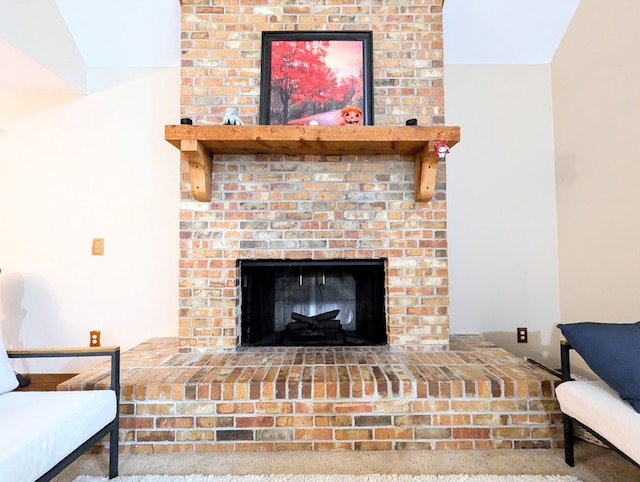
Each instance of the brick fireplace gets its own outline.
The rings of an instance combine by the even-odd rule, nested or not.
[[[555,376],[474,335],[449,334],[446,182],[444,161],[425,161],[425,147],[416,155],[414,138],[397,141],[396,134],[446,131],[443,107],[442,0],[393,1],[182,0],[182,116],[192,118],[194,125],[167,126],[164,138],[181,149],[180,274],[179,337],[152,339],[122,354],[121,450],[138,453],[193,451],[393,450],[427,449],[554,448],[562,445],[561,415],[553,391]],[[285,140],[286,150],[269,150],[272,126],[258,126],[261,34],[262,30],[373,30],[375,125],[341,133],[349,139],[316,139],[325,130],[277,126],[298,137]],[[301,266],[310,263],[381,263],[382,288],[355,281],[368,296],[384,298],[383,343],[360,346],[243,346],[242,303],[249,285],[241,276],[242,265],[257,260]],[[110,367],[103,365],[72,378],[58,389],[82,389],[105,385]],[[219,126],[227,106],[236,106],[246,126]],[[381,150],[365,147],[385,136]],[[418,118],[419,128],[404,126],[408,118]],[[252,144],[237,140],[249,131]],[[366,129],[371,137],[352,141]],[[333,145],[330,154],[315,148]],[[263,309],[259,303],[244,310]],[[345,155],[344,141],[352,147]]]
[[[434,197],[428,202],[416,202],[414,159],[401,155],[347,155],[213,154],[210,202],[194,201],[187,162],[182,162],[181,209],[179,351],[234,351],[240,346],[241,291],[238,261],[254,259],[289,260],[316,260],[385,259],[386,340],[390,349],[441,350],[449,346],[447,234],[445,163],[438,164]],[[402,126],[408,118],[416,118],[421,126],[444,126],[444,98],[441,0],[419,0],[407,4],[400,2],[298,2],[295,6],[284,0],[244,1],[182,0],[182,80],[181,113],[197,124],[220,124],[227,106],[236,106],[243,121],[250,126],[258,123],[261,31],[299,30],[369,30],[373,31],[374,93],[374,125]]]

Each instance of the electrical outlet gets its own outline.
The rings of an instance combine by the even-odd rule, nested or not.
[[[102,256],[104,253],[104,239],[102,238],[94,238],[92,241],[92,255],[98,255]]]
[[[90,331],[90,342],[89,346],[92,347],[99,347],[101,346],[100,339],[100,331],[98,330],[94,330]]]
[[[526,327],[521,327],[517,328],[517,342],[520,343],[527,343],[528,341],[528,331]]]

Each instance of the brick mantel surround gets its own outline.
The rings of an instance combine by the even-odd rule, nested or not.
[[[414,160],[401,155],[344,155],[217,154],[213,156],[211,202],[199,202],[193,199],[187,162],[181,162],[180,276],[179,351],[235,351],[239,344],[239,286],[238,259],[386,259],[386,286],[388,346],[394,350],[444,350],[449,344],[447,234],[447,215],[445,189],[445,162],[439,163],[434,196],[430,202],[415,202]],[[291,2],[284,0],[182,0],[182,65],[181,116],[191,118],[195,124],[220,124],[227,106],[236,106],[245,124],[258,124],[261,41],[262,31],[305,30],[371,30],[373,34],[374,92],[374,118],[376,126],[398,126],[415,117],[421,126],[444,126],[442,0],[392,1],[337,1]]]

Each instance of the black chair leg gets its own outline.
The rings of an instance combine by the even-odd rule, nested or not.
[[[573,421],[570,417],[563,413],[564,437],[564,441],[565,461],[568,466],[573,467],[575,463],[574,458],[574,425]]]
[[[119,443],[119,426],[117,422],[110,432],[109,447],[109,480],[118,476]]]
[[[19,383],[19,388],[23,388],[29,385],[31,380],[30,379],[30,378],[26,376],[19,373],[15,372],[16,377]]]

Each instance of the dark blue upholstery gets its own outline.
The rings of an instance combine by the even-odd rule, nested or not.
[[[566,339],[584,360],[591,370],[619,394],[622,399],[628,401],[636,411],[640,413],[640,322],[630,323],[579,322],[568,324],[561,324],[557,325]]]

